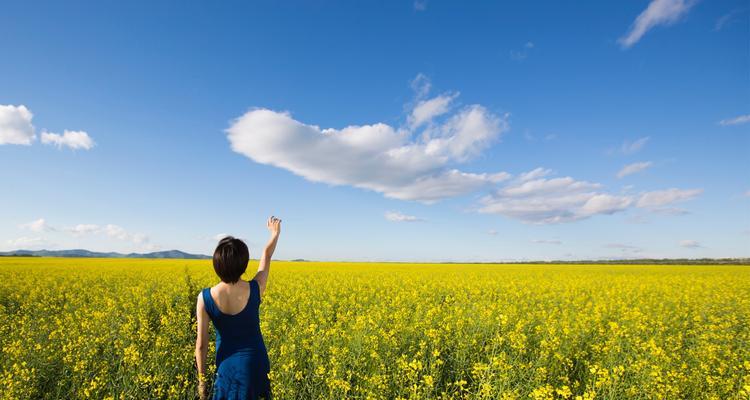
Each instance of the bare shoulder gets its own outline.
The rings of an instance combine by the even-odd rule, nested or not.
[[[197,303],[196,303],[198,308],[203,308],[204,306],[203,294],[203,290],[200,290],[197,296]]]

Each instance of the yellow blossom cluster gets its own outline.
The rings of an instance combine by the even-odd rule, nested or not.
[[[750,271],[747,266],[561,265],[275,262],[261,308],[261,328],[270,354],[272,389],[277,399],[677,399],[750,399]],[[197,382],[193,352],[195,337],[195,301],[200,289],[217,283],[209,260],[173,260],[22,258],[0,257],[0,399],[195,399]]]

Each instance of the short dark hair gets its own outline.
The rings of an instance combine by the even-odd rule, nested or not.
[[[223,282],[230,283],[236,283],[240,278],[243,273],[245,273],[249,259],[249,251],[247,245],[241,240],[231,236],[227,236],[220,240],[213,254],[213,264],[215,272]]]

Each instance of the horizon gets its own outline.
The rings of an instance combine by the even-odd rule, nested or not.
[[[393,263],[416,264],[537,264],[560,263],[564,264],[587,263],[628,263],[642,261],[651,261],[664,262],[677,261],[690,263],[700,261],[736,261],[735,265],[743,265],[750,264],[750,257],[695,258],[662,258],[612,257],[609,258],[566,260],[550,259],[502,259],[491,261],[470,261],[458,260],[436,261],[407,261],[383,259],[379,260],[338,260],[334,261],[317,259],[293,258],[279,259],[275,261],[287,262],[342,263],[373,263],[378,264],[382,263],[389,264]],[[120,258],[122,257],[92,256],[86,256],[74,255],[70,256],[60,255],[38,255],[33,253],[48,252],[86,252],[96,254],[116,254],[120,256],[127,256],[140,255],[147,256],[162,253],[177,252],[191,256],[206,257],[204,258],[177,258],[161,257],[157,258],[145,257],[144,259],[176,260],[181,259],[209,259],[213,256],[207,254],[186,252],[179,249],[167,249],[140,253],[136,252],[130,253],[123,253],[111,251],[93,251],[81,248],[74,249],[58,249],[54,250],[46,249],[34,250],[20,249],[0,252],[0,256],[7,257],[22,257],[65,258]],[[249,261],[257,261],[258,259],[251,256]],[[637,263],[632,263],[634,265],[642,265]],[[131,257],[136,259],[139,257]]]
[[[256,257],[266,238],[264,222],[270,214],[283,219],[283,238],[276,253],[280,259],[363,262],[468,262],[736,258],[750,258],[750,53],[750,10],[746,1],[698,2],[675,0],[562,4],[551,1],[529,4],[470,4],[418,0],[388,3],[244,4],[57,3],[9,4],[0,19],[0,42],[9,61],[0,66],[0,184],[13,193],[3,197],[0,209],[0,251],[82,249],[96,252],[143,253],[173,249],[193,254],[211,254],[219,237],[229,234],[245,240]]]

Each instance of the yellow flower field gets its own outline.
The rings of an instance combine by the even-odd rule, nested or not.
[[[262,329],[269,351],[273,389],[277,399],[424,399],[600,399],[645,398],[745,399],[750,397],[750,269],[746,266],[486,265],[290,262],[274,262],[261,311]],[[0,257],[0,399],[125,399],[196,398],[193,349],[195,337],[195,301],[200,289],[217,282],[209,260],[173,260],[20,258]]]

